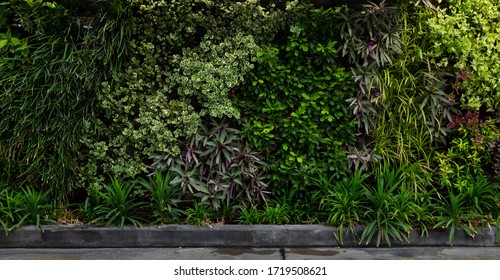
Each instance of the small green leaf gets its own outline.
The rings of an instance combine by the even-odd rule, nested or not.
[[[12,37],[11,40],[11,44],[14,46],[20,45],[22,44],[20,40],[18,38],[14,37]]]
[[[0,48],[2,48],[8,44],[8,39],[3,39],[5,40],[0,40]]]

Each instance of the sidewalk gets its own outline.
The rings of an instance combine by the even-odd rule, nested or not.
[[[95,248],[89,249],[85,248],[65,249],[34,248],[22,249],[18,248],[0,249],[0,260],[500,260],[500,248],[490,247],[399,247],[397,248]]]

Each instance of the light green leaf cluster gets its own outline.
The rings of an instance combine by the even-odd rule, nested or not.
[[[259,49],[259,42],[272,37],[284,24],[284,12],[276,10],[271,6],[263,7],[256,0],[238,1],[178,1],[128,0],[131,35],[127,63],[122,71],[102,84],[102,92],[98,94],[99,118],[99,133],[88,144],[93,157],[89,175],[106,174],[125,177],[134,177],[146,171],[149,157],[154,154],[167,154],[173,156],[179,154],[178,140],[185,139],[196,133],[204,116],[238,118],[240,114],[229,98],[232,89],[241,83],[244,76],[252,69]],[[102,170],[94,167],[101,166]]]
[[[438,10],[435,16],[429,18],[427,22],[431,38],[434,42],[433,55],[443,67],[451,63],[457,71],[465,70],[474,75],[460,85],[463,92],[461,97],[462,107],[476,112],[483,104],[491,109],[497,110],[500,103],[500,78],[500,64],[500,49],[498,45],[500,38],[500,24],[498,20],[500,16],[500,5],[497,0],[449,0],[449,8]]]
[[[185,51],[184,55],[179,64],[180,74],[174,76],[180,86],[177,93],[182,96],[192,96],[198,98],[203,108],[200,113],[202,115],[210,115],[214,117],[228,116],[231,117],[239,117],[239,113],[237,109],[233,107],[230,101],[227,97],[227,93],[233,88],[243,81],[243,74],[253,68],[252,62],[255,61],[255,55],[259,48],[251,35],[243,36],[240,32],[233,37],[227,38],[217,44],[213,43],[210,39],[217,39],[216,36],[209,31],[198,47],[193,50],[189,49]]]

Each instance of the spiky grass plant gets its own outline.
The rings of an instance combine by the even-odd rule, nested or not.
[[[98,191],[98,195],[102,204],[98,205],[95,210],[96,217],[96,221],[102,221],[108,226],[117,226],[123,228],[125,224],[131,224],[137,227],[141,227],[141,221],[142,223],[145,219],[138,213],[141,208],[145,207],[146,203],[141,201],[136,200],[133,194],[135,187],[134,183],[121,183],[116,178],[112,178],[110,185],[105,185],[103,191]]]
[[[166,223],[178,221],[183,212],[183,211],[179,209],[178,205],[181,201],[182,190],[177,186],[173,186],[172,181],[176,175],[172,172],[168,171],[163,175],[161,171],[156,171],[155,174],[148,179],[141,179],[139,183],[147,192],[147,197],[150,202],[150,206],[152,210],[153,216],[156,220],[155,222]]]
[[[29,5],[23,2],[12,2],[9,17],[8,25],[17,24],[13,34],[28,41],[29,55],[11,58],[14,68],[0,67],[0,166],[0,177],[5,178],[11,186],[27,184],[39,188],[48,188],[57,199],[65,200],[77,186],[81,167],[79,161],[85,162],[85,153],[82,149],[82,142],[92,129],[94,104],[101,82],[111,77],[112,73],[118,70],[126,48],[128,31],[124,19],[123,9],[116,0],[88,0],[88,6],[76,8],[66,3],[54,5],[43,5],[42,1]]]

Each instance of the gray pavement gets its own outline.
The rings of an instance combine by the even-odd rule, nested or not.
[[[406,260],[500,260],[500,247],[404,247],[382,248],[255,248],[244,247],[246,248],[92,248],[67,248],[63,249],[43,248],[6,248],[0,249],[0,260],[284,260]]]

